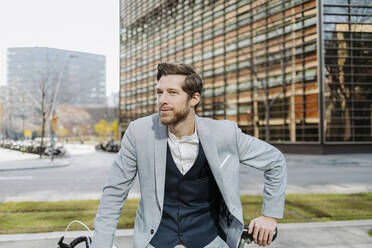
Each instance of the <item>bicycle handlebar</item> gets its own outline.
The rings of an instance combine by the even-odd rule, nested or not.
[[[245,243],[249,244],[253,242],[253,233],[249,234],[248,231],[249,231],[249,227],[248,225],[244,225],[243,232],[241,236],[241,237],[238,248],[243,248],[245,244]],[[276,227],[274,231],[274,233],[272,241],[274,241],[276,239],[278,232],[278,228]]]
[[[79,244],[83,242],[85,242],[86,248],[89,248],[89,244],[91,243],[91,238],[86,236],[81,236],[75,239],[69,244],[67,244],[63,243],[64,237],[62,236],[58,242],[59,248],[73,248]]]

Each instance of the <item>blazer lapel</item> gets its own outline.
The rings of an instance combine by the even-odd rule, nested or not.
[[[222,173],[219,156],[216,144],[216,141],[214,137],[215,134],[210,132],[210,127],[205,123],[201,117],[195,116],[197,132],[198,132],[198,136],[209,164],[212,172],[223,198],[225,202],[229,201],[229,196],[225,190],[224,179]]]
[[[215,135],[210,132],[210,130],[207,125],[203,122],[202,118],[199,117],[195,115],[195,120],[197,132],[200,141],[207,159],[213,174],[217,183],[221,182],[221,176],[219,166],[219,156],[217,151],[216,142],[214,136]],[[219,185],[221,189],[221,187],[223,185]]]
[[[155,159],[154,163],[155,169],[155,178],[156,192],[160,209],[164,208],[163,207],[164,196],[165,184],[166,162],[167,146],[167,127],[161,123],[157,114],[156,116],[158,117],[154,119],[154,131],[155,135],[154,144],[154,150],[155,154],[154,159]]]

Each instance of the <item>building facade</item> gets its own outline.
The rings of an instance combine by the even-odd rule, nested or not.
[[[23,47],[21,48],[9,48],[7,52],[7,86],[6,101],[4,104],[4,114],[5,118],[3,128],[5,133],[8,137],[17,139],[23,137],[23,130],[39,130],[43,119],[51,116],[52,106],[62,104],[66,105],[81,106],[97,105],[106,106],[106,56],[44,47]]]
[[[309,146],[317,152],[331,152],[335,147],[371,149],[372,140],[372,7],[368,0],[246,0],[237,1],[186,0],[143,1],[121,0],[120,105],[120,123],[123,131],[131,120],[154,113],[156,109],[156,97],[154,89],[156,83],[156,65],[160,62],[182,62],[193,65],[204,79],[204,89],[198,113],[202,116],[236,121],[244,132],[274,144],[286,151],[296,148],[299,152],[308,150]]]
[[[58,90],[58,102],[63,104],[76,105],[80,105],[99,104],[106,105],[106,59],[104,55],[92,54],[73,51],[42,47],[26,47],[22,48],[9,48],[7,55],[7,84],[10,88],[13,84],[18,84],[21,88],[30,84],[40,85],[44,81],[55,86],[60,76],[60,86]]]
[[[4,105],[6,101],[6,99],[7,87],[4,85],[0,85],[0,141],[4,136],[4,115],[5,117],[4,110]]]

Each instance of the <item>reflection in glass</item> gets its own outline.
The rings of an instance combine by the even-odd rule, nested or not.
[[[351,1],[350,5],[355,6],[362,6],[369,7],[367,6],[371,7],[371,0],[351,0]]]
[[[372,141],[371,127],[372,117],[371,113],[372,109],[372,32],[367,32],[363,33],[357,32],[338,32],[333,34],[333,40],[329,40],[325,41],[325,95],[326,141]],[[351,40],[349,43],[345,40]]]
[[[371,24],[372,22],[372,16],[351,16],[351,23],[364,24]]]
[[[348,8],[346,7],[341,7],[329,6],[324,8],[324,13],[335,14],[347,14],[348,12]]]
[[[324,0],[324,4],[329,5],[348,5],[348,0]]]
[[[324,22],[341,23],[347,23],[348,21],[348,16],[334,15],[325,15],[324,18]]]

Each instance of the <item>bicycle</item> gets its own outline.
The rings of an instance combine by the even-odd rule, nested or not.
[[[75,220],[71,222],[70,222],[66,229],[65,228],[65,233],[60,239],[58,243],[58,248],[73,248],[77,246],[79,244],[84,242],[86,247],[87,248],[89,248],[92,241],[93,234],[89,228],[85,224],[80,221]],[[73,223],[79,223],[84,226],[87,230],[89,235],[87,236],[80,236],[76,238],[69,243],[63,243],[65,234],[69,228]],[[241,237],[238,248],[244,248],[245,244],[249,244],[253,242],[253,233],[251,234],[248,233],[249,229],[249,225],[244,225],[243,231]],[[278,229],[276,228],[274,232],[273,238],[272,240],[273,242],[276,238],[278,233]],[[115,245],[113,245],[113,248],[119,248]]]

